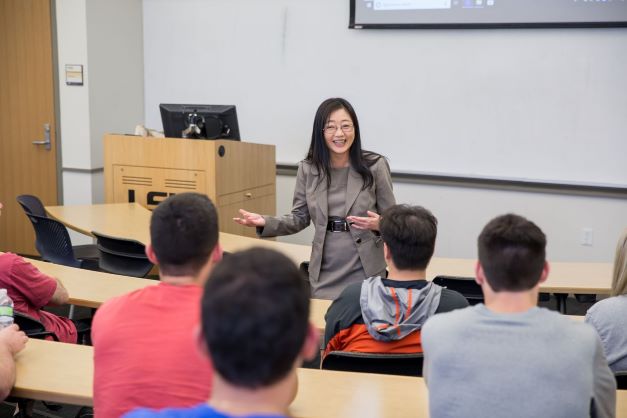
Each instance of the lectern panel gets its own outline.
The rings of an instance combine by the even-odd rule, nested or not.
[[[115,165],[113,169],[114,175],[114,203],[136,202],[151,210],[163,200],[171,195],[186,192],[197,192],[204,193],[206,189],[205,184],[205,172],[197,170],[185,170]]]

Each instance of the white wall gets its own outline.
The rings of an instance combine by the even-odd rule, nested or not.
[[[497,178],[543,180],[563,183],[627,185],[627,173],[622,159],[627,152],[627,99],[624,75],[627,68],[627,29],[357,30],[348,30],[348,0],[210,0],[144,0],[146,70],[146,118],[149,125],[160,128],[159,102],[237,104],[242,138],[277,144],[277,162],[296,163],[302,156],[308,141],[315,107],[326,97],[347,96],[360,116],[364,146],[387,155],[393,170]]]
[[[627,29],[431,30],[348,31],[348,1],[332,0],[303,1],[291,0],[178,0],[144,0],[145,102],[147,126],[160,128],[159,102],[182,103],[237,104],[242,138],[255,142],[277,144],[277,162],[295,163],[305,155],[315,108],[324,97],[344,96],[353,102],[359,114],[365,147],[388,155],[393,170],[511,177],[594,184],[606,183],[627,184],[627,170],[623,163],[627,150],[627,84],[623,76],[627,71]],[[626,199],[456,186],[439,186],[395,182],[397,201],[422,205],[433,211],[440,221],[437,256],[475,257],[475,239],[485,223],[496,214],[514,212],[530,217],[546,231],[549,241],[549,257],[554,260],[611,261],[617,237],[627,223]],[[278,213],[289,212],[295,177],[277,177]],[[311,240],[311,230],[281,239],[308,244]],[[593,229],[593,246],[580,246],[582,228]]]
[[[103,176],[103,135],[108,132],[132,133],[135,125],[143,123],[144,110],[143,103],[144,72],[143,65],[142,8],[141,0],[55,0],[58,69],[60,128],[63,199],[63,204],[77,204],[100,203],[104,201]],[[84,86],[68,86],[65,82],[65,64],[83,64]],[[72,232],[72,239],[75,244],[91,242],[87,237]]]
[[[133,133],[136,124],[143,124],[144,116],[144,74],[143,51],[143,17],[141,0],[90,0],[87,4],[87,36],[89,41],[88,58],[91,74],[90,96],[92,160],[95,167],[103,167],[103,136],[107,133]]]
[[[551,261],[607,262],[613,260],[616,244],[623,228],[627,228],[627,200],[623,199],[514,191],[507,191],[484,188],[426,185],[394,182],[394,192],[398,203],[420,205],[432,211],[439,221],[435,256],[441,257],[476,258],[476,239],[484,225],[495,216],[506,213],[516,213],[524,216],[535,222],[546,233],[548,241],[547,254]],[[277,211],[281,214],[290,212],[295,180],[294,176],[282,175],[277,177]],[[297,234],[279,239],[283,241],[309,245],[313,237],[313,226]],[[581,246],[581,235],[584,228],[593,230],[593,246]]]

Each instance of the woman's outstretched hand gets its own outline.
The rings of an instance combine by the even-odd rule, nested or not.
[[[265,226],[265,220],[262,215],[255,213],[248,212],[240,208],[239,212],[242,217],[236,217],[232,219],[237,223],[245,226],[254,227],[261,227]]]
[[[371,211],[367,211],[367,217],[349,216],[346,218],[351,226],[357,229],[379,231],[379,221],[381,217],[376,213]]]

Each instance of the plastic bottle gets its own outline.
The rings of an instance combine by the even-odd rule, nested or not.
[[[13,312],[14,304],[12,300],[8,295],[6,289],[0,289],[0,329],[2,329],[13,324],[14,320]]]

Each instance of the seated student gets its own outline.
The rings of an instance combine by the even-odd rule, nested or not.
[[[147,257],[160,268],[160,283],[107,301],[97,310],[92,327],[92,340],[94,347],[94,412],[98,418],[116,418],[136,407],[190,406],[207,399],[210,393],[212,369],[210,363],[197,349],[195,331],[200,322],[200,304],[203,284],[213,267],[221,258],[222,252],[218,242],[218,219],[215,207],[205,195],[194,193],[183,193],[167,198],[153,211],[150,223],[151,242],[146,248]]]
[[[77,324],[68,318],[63,317],[41,310],[45,306],[55,306],[67,304],[69,299],[68,293],[59,279],[46,275],[21,257],[12,253],[0,253],[0,288],[7,288],[7,293],[14,303],[14,310],[38,320],[43,324],[46,330],[54,332],[61,342],[77,343]],[[0,215],[3,206],[0,202]]]
[[[419,206],[397,205],[387,209],[381,218],[379,228],[384,244],[384,257],[388,266],[389,274],[387,280],[378,276],[369,278],[363,282],[349,285],[331,305],[326,315],[325,344],[325,355],[332,351],[349,351],[379,353],[414,353],[422,351],[420,331],[425,321],[432,315],[468,306],[467,300],[457,292],[443,288],[425,280],[425,271],[434,251],[437,229],[437,219],[427,210]]]
[[[539,284],[545,281],[549,272],[549,266],[545,259],[546,236],[535,224],[520,216],[510,214],[496,217],[485,226],[478,239],[479,259],[476,269],[476,281],[482,288],[486,303],[436,316],[427,321],[422,334],[425,357],[424,375],[429,391],[429,405],[431,418],[456,417],[569,417],[613,417],[615,413],[615,380],[605,360],[599,338],[591,327],[552,311],[537,307]]]
[[[19,331],[18,325],[14,324],[0,330],[0,402],[4,400],[9,394],[15,382],[15,362],[14,358],[16,354],[24,348],[28,338],[23,331]]]
[[[286,256],[269,249],[255,248],[242,252],[233,254],[216,266],[205,286],[202,303],[202,331],[198,343],[214,364],[212,395],[208,402],[189,409],[167,409],[157,412],[144,409],[127,414],[125,418],[212,417],[220,418],[231,417],[285,417],[297,391],[297,380],[296,369],[304,360],[313,358],[318,348],[318,332],[309,321],[309,306],[308,289],[298,269]]]
[[[610,367],[614,372],[627,371],[627,328],[625,324],[627,316],[627,230],[625,230],[620,238],[617,246],[612,283],[611,297],[598,302],[589,309],[586,315],[585,321],[594,327],[600,336],[606,357]]]

